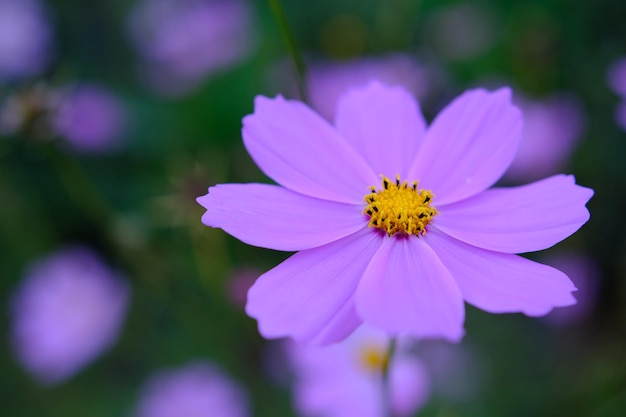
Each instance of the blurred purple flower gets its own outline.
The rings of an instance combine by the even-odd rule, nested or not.
[[[429,92],[431,81],[427,69],[410,56],[397,54],[384,57],[372,58],[365,58],[339,63],[319,63],[311,67],[307,79],[307,88],[312,106],[321,115],[328,120],[334,120],[337,102],[342,95],[353,88],[362,87],[375,80],[390,86],[402,86],[419,99],[424,99]]]
[[[626,57],[624,57],[619,59],[614,63],[610,67],[607,74],[607,81],[609,86],[615,93],[621,97],[621,101],[615,109],[615,120],[620,128],[626,131]]]
[[[39,1],[35,0],[0,0],[0,80],[31,76],[36,75],[43,71],[49,60],[52,36],[47,17]]]
[[[296,409],[304,416],[319,417],[381,417],[385,416],[382,380],[382,367],[386,359],[386,352],[389,341],[384,334],[363,326],[347,339],[335,345],[319,348],[308,348],[289,342],[289,356],[295,378],[294,388],[294,400]],[[425,404],[429,396],[430,382],[424,366],[420,360],[411,356],[403,346],[399,346],[391,363],[390,372],[391,403],[395,415],[400,417],[412,415]]]
[[[619,127],[626,131],[626,99],[625,99],[620,103],[619,103],[615,110],[615,120]]]
[[[13,323],[12,339],[15,352],[22,364],[36,379],[45,384],[55,384],[68,379],[110,347],[117,339],[126,313],[129,295],[129,286],[107,268],[95,254],[86,248],[72,247],[59,251],[36,263],[31,267],[13,297],[11,307]]]
[[[492,313],[521,312],[531,316],[545,315],[554,307],[574,304],[573,285],[564,273],[514,254],[548,249],[579,229],[590,217],[585,205],[594,191],[575,184],[574,176],[558,175],[520,187],[488,189],[502,176],[514,158],[522,132],[522,115],[511,102],[511,90],[504,88],[494,92],[479,89],[467,91],[444,108],[428,128],[413,96],[405,89],[372,82],[366,88],[352,90],[339,100],[334,127],[301,102],[257,96],[254,113],[244,118],[242,134],[247,151],[265,173],[280,184],[219,184],[197,200],[206,210],[202,220],[208,226],[220,228],[251,245],[297,253],[261,276],[249,290],[246,311],[258,321],[260,333],[267,338],[291,337],[299,342],[322,345],[342,340],[364,323],[390,334],[460,340],[464,333],[464,301]]]
[[[242,389],[224,375],[214,366],[209,363],[198,361],[177,369],[161,371],[149,379],[143,390],[135,417],[249,417],[247,398]]]
[[[522,139],[516,156],[505,175],[508,179],[531,181],[563,171],[582,134],[585,123],[585,114],[580,103],[572,97],[565,95],[551,97],[542,101],[532,101],[523,99],[517,100],[524,116],[524,127]]]
[[[613,63],[609,68],[607,75],[607,81],[610,88],[617,94],[626,99],[626,57],[622,57]]]
[[[566,273],[570,278],[578,289],[574,294],[577,300],[577,304],[568,308],[560,308],[553,311],[544,318],[547,322],[557,325],[570,325],[579,323],[587,318],[591,313],[595,305],[598,294],[601,275],[597,264],[587,256],[581,253],[572,253],[570,252],[551,255],[543,258],[543,262]]]
[[[53,129],[68,142],[73,149],[85,152],[100,152],[112,150],[117,147],[126,127],[127,122],[125,110],[121,101],[109,91],[99,86],[85,84],[66,88],[57,94],[58,98],[57,108],[53,121]]]
[[[181,94],[187,92],[205,78],[238,62],[249,54],[255,38],[252,21],[252,13],[247,2],[243,0],[143,0],[132,12],[129,19],[130,35],[138,52],[144,61],[142,67],[152,87],[165,94]]]

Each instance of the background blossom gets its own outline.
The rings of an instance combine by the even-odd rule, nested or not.
[[[609,87],[617,94],[623,97],[626,97],[626,58],[620,58],[613,63],[609,68],[607,76],[608,82]]]
[[[351,89],[364,86],[375,80],[391,86],[397,85],[402,86],[422,100],[427,96],[436,80],[430,69],[422,65],[410,56],[397,54],[384,57],[372,57],[338,63],[328,62],[320,62],[311,66],[307,80],[307,88],[312,106],[317,112],[328,120],[333,120],[337,103],[342,95]]]
[[[162,93],[178,94],[187,92],[204,79],[219,71],[223,71],[246,57],[251,51],[253,44],[252,12],[245,0],[143,0],[132,12],[129,19],[129,29],[132,41],[144,61],[142,65],[142,72],[152,86]]]
[[[304,416],[331,417],[381,417],[385,416],[382,386],[381,360],[385,357],[389,341],[384,334],[363,326],[343,342],[328,347],[318,348],[307,348],[292,343],[288,343],[288,351],[295,378],[294,390],[294,406]],[[408,343],[402,341],[401,347],[394,357],[390,369],[391,399],[394,412],[398,417],[414,415],[428,399],[430,387],[428,374],[423,364],[408,352]]]
[[[0,81],[32,76],[40,74],[50,60],[52,39],[51,29],[45,12],[41,4],[36,0],[0,0]]]
[[[57,107],[54,111],[53,124],[54,130],[66,140],[74,150],[86,152],[100,152],[112,150],[119,146],[127,124],[127,116],[120,100],[112,93],[101,87],[87,84],[68,87],[59,91]]]
[[[620,58],[611,65],[608,70],[607,79],[609,87],[620,97],[621,101],[616,107],[614,111],[614,117],[617,124],[624,130],[626,130],[626,58]]]
[[[83,247],[72,247],[61,250],[34,264],[29,270],[14,295],[11,303],[12,325],[12,340],[15,353],[25,368],[41,383],[50,384],[59,383],[71,377],[109,348],[116,342],[125,316],[129,295],[129,289],[126,283],[108,269],[94,253]]]
[[[542,259],[545,263],[565,272],[570,278],[576,286],[578,290],[574,295],[577,300],[577,304],[569,308],[556,309],[546,316],[545,319],[549,323],[557,325],[570,326],[589,318],[596,304],[598,293],[598,288],[601,282],[601,275],[595,262],[582,254],[573,252],[553,254]]]
[[[505,175],[506,179],[517,180],[536,180],[549,175],[553,175],[567,170],[568,162],[582,136],[585,125],[585,114],[579,102],[569,95],[561,94],[538,101],[525,99],[517,100],[524,115],[524,129],[522,139],[516,156]]]
[[[250,415],[247,408],[247,398],[242,389],[238,386],[213,365],[203,361],[196,361],[175,369],[161,371],[152,376],[144,386],[135,417],[178,417],[182,416],[205,417],[219,416],[224,417],[245,417]]]

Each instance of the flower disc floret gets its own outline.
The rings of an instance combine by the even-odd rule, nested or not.
[[[401,181],[400,176],[396,175],[395,181],[391,181],[388,177],[382,176],[382,187],[378,191],[374,186],[370,187],[371,193],[365,196],[366,207],[362,212],[370,217],[367,226],[382,229],[389,237],[399,233],[402,234],[419,236],[426,234],[426,227],[437,212],[436,208],[431,206],[434,195],[431,191],[418,188],[418,181],[414,181],[409,185],[408,181]]]
[[[382,371],[387,368],[388,364],[388,358],[385,352],[380,349],[379,346],[371,345],[366,345],[358,352],[359,354],[360,363],[364,370],[371,372],[377,373]]]

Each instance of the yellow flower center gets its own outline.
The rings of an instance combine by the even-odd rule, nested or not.
[[[438,213],[436,208],[430,206],[434,196],[431,190],[418,189],[418,182],[414,181],[410,184],[406,181],[401,182],[400,175],[395,175],[397,180],[393,181],[382,175],[382,188],[377,191],[374,186],[370,187],[371,192],[365,196],[366,207],[362,212],[369,216],[368,226],[381,229],[390,236],[400,233],[402,234],[419,236],[426,233],[426,227],[434,216]]]
[[[359,353],[359,357],[361,365],[368,371],[375,372],[380,372],[384,370],[388,364],[388,359],[386,354],[380,349],[375,346],[365,346]]]

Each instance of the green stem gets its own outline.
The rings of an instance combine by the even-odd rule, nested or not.
[[[52,149],[49,155],[53,166],[59,179],[73,201],[95,224],[100,224],[105,223],[111,220],[110,216],[111,210],[107,202],[85,172],[79,162],[57,149]]]
[[[98,186],[94,183],[79,161],[75,157],[56,148],[52,148],[48,154],[50,162],[61,184],[65,189],[71,200],[80,209],[90,222],[97,226],[101,236],[109,247],[120,257],[135,276],[142,276],[143,265],[150,265],[154,263],[147,260],[143,253],[135,251],[131,253],[121,248],[117,239],[112,232],[115,220],[115,211],[99,190]]]
[[[298,89],[301,97],[304,102],[309,102],[305,83],[306,77],[306,65],[299,49],[295,41],[294,35],[289,26],[284,12],[280,2],[280,0],[268,0],[271,9],[282,36],[292,60],[295,66]]]
[[[382,380],[383,398],[386,416],[390,417],[394,417],[394,415],[391,397],[392,397],[391,390],[390,371],[392,359],[396,349],[397,341],[394,337],[389,342],[389,343],[382,371]]]

